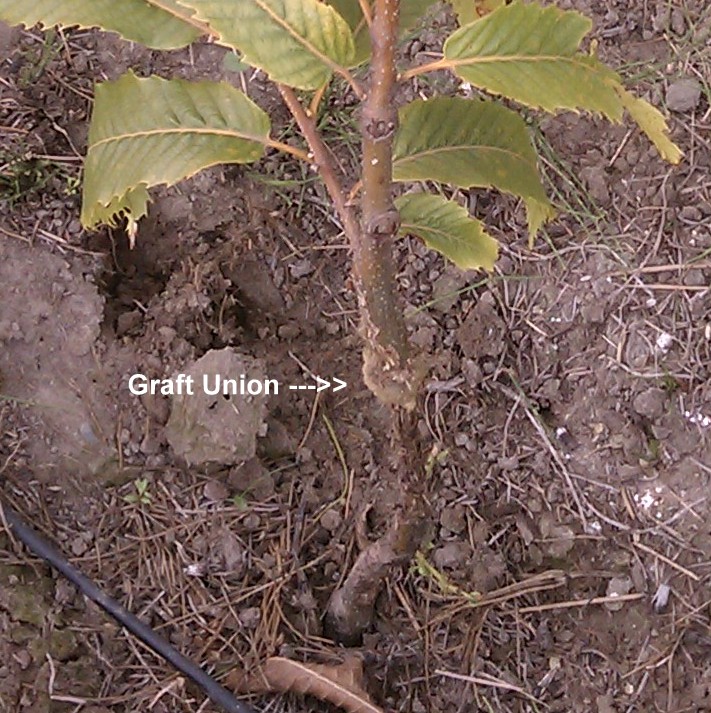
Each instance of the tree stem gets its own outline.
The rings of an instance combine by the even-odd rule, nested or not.
[[[397,113],[393,94],[396,78],[395,52],[399,22],[399,0],[375,0],[373,17],[370,25],[372,56],[369,90],[361,117],[362,152],[360,232],[353,241],[353,271],[360,301],[361,325],[364,339],[363,372],[366,384],[381,402],[392,407],[391,461],[383,471],[383,479],[400,494],[397,508],[387,533],[360,553],[343,585],[331,598],[326,619],[326,633],[347,644],[357,643],[372,619],[375,602],[385,578],[396,566],[404,564],[413,557],[423,538],[427,520],[427,502],[424,490],[424,462],[417,430],[417,406],[422,376],[411,352],[402,305],[398,297],[393,244],[399,227],[399,214],[394,205],[392,193],[392,151],[397,122]]]
[[[363,340],[363,373],[365,382],[380,402],[392,407],[391,462],[383,466],[383,478],[399,495],[399,503],[386,534],[361,552],[342,586],[331,598],[326,619],[326,631],[343,643],[356,643],[372,620],[374,605],[384,579],[394,567],[409,562],[420,545],[427,521],[423,454],[417,428],[417,404],[421,402],[422,374],[410,347],[404,315],[404,306],[398,296],[393,244],[399,228],[399,214],[392,200],[392,152],[398,117],[394,99],[394,88],[397,80],[395,58],[399,21],[399,0],[375,0],[369,24],[372,51],[371,70],[361,117],[362,153],[360,216],[356,214],[343,185],[336,161],[322,140],[314,120],[289,87],[279,87],[282,96],[307,141],[317,167],[341,220],[353,253],[353,274],[358,296]]]
[[[376,0],[370,29],[372,53],[369,89],[363,108],[361,120],[362,150],[361,231],[353,246],[353,269],[360,300],[363,336],[365,340],[363,375],[367,385],[383,403],[410,408],[414,407],[416,386],[413,382],[409,347],[403,309],[397,295],[393,245],[399,226],[399,215],[393,204],[392,187],[392,147],[398,119],[393,93],[396,80],[395,52],[399,25],[399,0]]]

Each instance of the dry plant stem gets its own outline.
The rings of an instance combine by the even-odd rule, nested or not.
[[[372,24],[371,9],[369,0],[359,0],[360,7],[363,14],[364,20],[369,28]]]

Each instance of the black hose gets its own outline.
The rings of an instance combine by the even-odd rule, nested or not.
[[[201,688],[213,702],[219,705],[228,713],[256,713],[255,709],[239,701],[227,690],[201,668],[185,657],[163,638],[117,602],[107,595],[93,582],[65,559],[60,552],[24,522],[22,518],[6,504],[2,508],[7,523],[10,527],[13,534],[20,540],[35,554],[43,559],[79,588],[83,594],[96,603],[131,633]]]

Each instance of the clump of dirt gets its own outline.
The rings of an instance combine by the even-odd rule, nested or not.
[[[97,348],[104,303],[90,273],[84,265],[72,266],[65,257],[33,249],[31,245],[5,238],[0,243],[0,303],[4,306],[0,318],[0,372],[3,376],[3,395],[31,406],[33,418],[30,424],[32,458],[38,475],[57,475],[62,472],[99,473],[115,455],[113,440],[116,411],[113,396],[104,384],[100,354]]]
[[[187,387],[173,397],[170,416],[165,428],[165,435],[174,453],[191,465],[218,463],[230,465],[249,460],[255,456],[257,435],[265,432],[266,393],[261,392],[265,386],[265,374],[262,362],[238,353],[235,349],[211,350],[181,372]],[[259,392],[249,393],[250,381],[261,386]]]

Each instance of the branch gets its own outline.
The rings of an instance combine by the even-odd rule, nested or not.
[[[428,507],[425,492],[424,464],[417,426],[423,373],[418,359],[411,354],[402,304],[399,299],[394,256],[394,241],[399,228],[399,214],[393,203],[392,186],[392,152],[398,117],[394,99],[396,46],[399,26],[399,0],[375,0],[370,30],[372,54],[368,93],[361,116],[362,151],[360,231],[351,237],[353,252],[353,272],[359,300],[362,334],[364,338],[363,363],[364,381],[380,402],[392,406],[393,426],[390,445],[393,461],[389,474],[382,474],[399,493],[399,505],[386,534],[361,552],[343,584],[331,597],[325,622],[326,630],[343,643],[357,643],[372,619],[375,602],[385,577],[392,567],[407,562],[416,552],[426,531]]]
[[[372,24],[371,8],[368,0],[359,0],[360,7],[365,21],[368,27],[370,28]]]
[[[284,85],[277,85],[285,103],[298,125],[313,155],[313,160],[334,204],[347,236],[351,241],[359,232],[359,225],[352,208],[347,202],[347,195],[337,171],[334,158],[324,143],[317,128],[314,118],[308,114],[296,95],[293,89]]]

